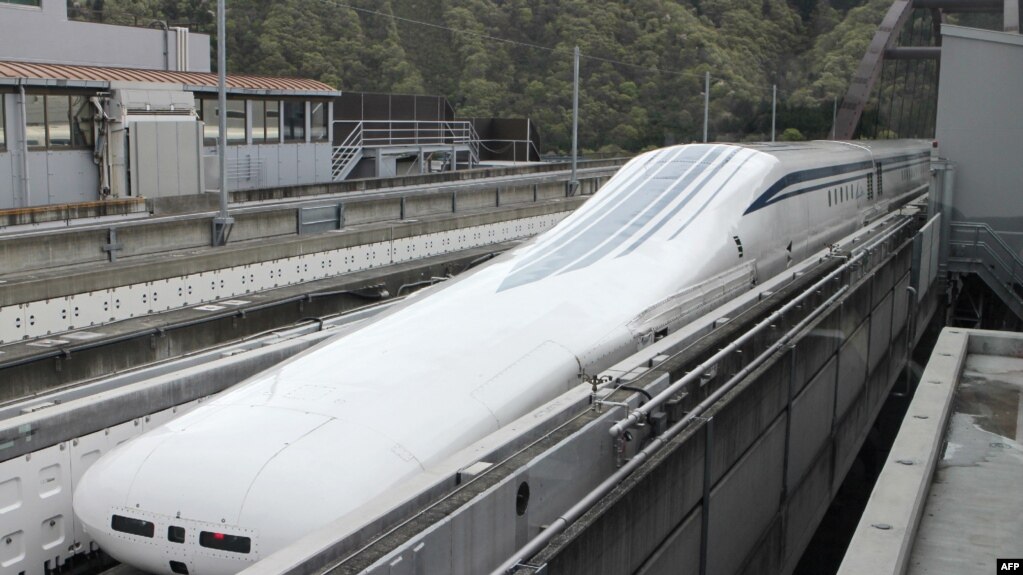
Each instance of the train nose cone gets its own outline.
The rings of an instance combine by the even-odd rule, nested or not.
[[[250,488],[240,514],[240,524],[260,524],[261,548],[267,553],[273,553],[305,535],[354,511],[363,504],[379,496],[386,498],[399,497],[394,491],[394,484],[424,469],[412,453],[364,422],[343,421],[335,419],[318,428],[280,452],[262,469]],[[350,516],[351,527],[358,527],[358,519]]]
[[[74,493],[73,504],[75,515],[84,526],[86,531],[103,550],[119,561],[131,564],[152,572],[161,572],[165,570],[163,561],[155,561],[132,536],[112,529],[113,514],[123,514],[127,504],[127,498],[137,470],[164,438],[160,435],[149,434],[136,439],[115,449],[95,462],[80,479]]]
[[[102,549],[120,561],[152,573],[172,573],[169,558],[181,558],[191,573],[206,575],[237,573],[264,555],[260,549],[259,525],[240,524],[239,513],[250,487],[262,468],[286,447],[330,420],[325,416],[269,407],[210,404],[141,436],[101,457],[84,475],[73,496],[76,514]],[[224,552],[201,542],[201,532],[240,534],[251,540],[251,548],[243,552]],[[171,527],[183,529],[183,542],[172,541]]]

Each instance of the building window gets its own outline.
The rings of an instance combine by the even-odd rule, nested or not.
[[[252,140],[254,144],[263,143],[279,143],[280,139],[280,133],[279,124],[280,120],[279,111],[279,101],[265,101],[257,100],[252,102]]]
[[[267,101],[265,110],[266,114],[266,134],[265,138],[268,143],[280,143],[280,101]]]
[[[201,109],[200,118],[204,121],[203,136],[205,146],[218,146],[219,126],[216,112],[217,108],[217,101],[213,99],[202,99],[200,109]]]
[[[46,141],[49,148],[71,148],[70,109],[68,97],[47,96],[45,108],[46,117],[47,137]]]
[[[36,94],[28,94],[26,97],[26,137],[28,146],[38,148],[44,148],[46,145],[46,126],[45,103],[45,96]]]
[[[6,95],[0,92],[0,150],[6,149],[5,126],[5,107],[4,109]]]
[[[41,0],[0,0],[0,3],[37,7],[41,7]]]
[[[328,129],[329,119],[327,102],[311,102],[311,119],[310,132],[311,140],[315,142],[320,141],[326,141],[328,138]]]
[[[70,97],[71,130],[72,146],[77,147],[92,146],[93,128],[92,130],[93,112],[88,96],[80,95]]]
[[[227,105],[226,132],[228,145],[244,144],[246,123],[245,100],[227,99]],[[205,146],[217,146],[219,134],[218,100],[210,98],[204,98],[197,101],[196,111],[199,117],[204,123],[203,138]]]
[[[289,142],[305,142],[305,101],[284,101],[283,105],[284,123],[284,141]]]
[[[246,118],[245,101],[228,99],[227,102],[227,142],[229,145],[246,144]]]
[[[26,132],[28,145],[35,148],[58,149],[85,148],[91,141],[91,112],[88,97],[83,95],[74,96],[29,94],[26,98]]]

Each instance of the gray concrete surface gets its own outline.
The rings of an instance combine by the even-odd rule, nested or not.
[[[4,59],[23,61],[80,65],[130,67],[163,70],[177,70],[177,38],[175,32],[146,27],[150,21],[140,21],[136,27],[69,21],[67,17],[67,4],[65,0],[43,0],[40,7],[25,6],[0,2],[0,52]],[[187,70],[197,72],[210,72],[210,35],[189,32]]]
[[[1023,556],[1023,342],[1022,334],[946,328],[937,342],[883,470],[875,486],[839,571],[839,575],[953,575],[997,572],[996,559]]]
[[[26,340],[3,346],[0,352],[0,403],[12,401],[58,388],[190,354],[303,321],[354,309],[374,301],[350,292],[377,285],[392,297],[405,286],[430,278],[460,272],[478,257],[508,249],[519,242],[506,242],[362,271],[247,295],[237,305],[221,306],[195,305],[161,313],[148,314],[102,326],[88,327],[45,339]],[[260,369],[273,364],[259,364]]]
[[[956,393],[955,406],[946,435],[946,445],[933,477],[907,571],[911,575],[956,575],[964,573],[993,573],[996,558],[1017,558],[1023,556],[1023,404],[1023,358],[970,353],[967,357]]]

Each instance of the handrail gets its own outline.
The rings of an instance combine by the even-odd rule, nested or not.
[[[457,144],[469,145],[474,157],[478,158],[478,135],[470,121],[429,121],[407,120],[335,120],[333,124],[340,125],[355,124],[360,126],[363,133],[363,146],[394,145]]]
[[[354,145],[358,145],[354,142],[362,138],[363,128],[362,122],[357,122],[353,129],[342,143],[338,147],[340,148],[351,147]]]
[[[1023,296],[1015,286],[1023,284],[1023,278],[1017,271],[1023,272],[1023,262],[1013,249],[988,224],[979,222],[950,222],[950,236],[948,241],[950,248],[949,263],[965,263],[970,271],[981,276],[1015,313],[1020,314],[1023,309]],[[962,238],[957,240],[956,235],[968,234],[972,231],[972,239]],[[964,248],[969,250],[969,256],[955,248]]]
[[[333,148],[331,170],[332,168],[332,178],[336,181],[344,178],[347,174],[348,168],[356,159],[364,144],[364,127],[362,122],[357,122],[352,130],[341,144]]]
[[[910,220],[907,219],[881,235],[871,239],[841,265],[764,319],[759,322],[713,355],[661,391],[655,396],[610,427],[608,433],[613,437],[618,437],[630,428],[651,415],[655,409],[691,383],[697,380],[725,357],[739,349],[760,332],[773,325],[789,311],[847,271],[856,267],[859,261],[870,256],[872,249],[884,243],[909,224]]]
[[[1003,270],[1007,271],[1010,278],[1018,283],[1023,283],[1023,278],[1015,272],[1018,268],[1023,273],[1023,261],[1009,245],[986,223],[968,222],[950,222],[951,231],[973,230],[974,234],[972,241],[964,240],[958,240],[953,237],[949,237],[949,244],[958,246],[969,247],[975,250],[980,247],[984,248],[991,258],[996,261]],[[981,241],[980,232],[984,232],[985,236],[984,240],[991,239],[1000,250],[1001,254],[992,248],[992,244],[987,241]],[[1012,266],[1006,263],[1007,258]]]

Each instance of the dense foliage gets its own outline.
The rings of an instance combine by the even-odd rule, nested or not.
[[[232,72],[317,78],[345,90],[448,95],[460,116],[531,117],[541,127],[547,149],[568,149],[571,134],[572,46],[581,47],[580,142],[585,149],[637,149],[702,138],[704,72],[711,72],[710,137],[726,141],[769,138],[772,83],[779,86],[778,134],[790,128],[807,137],[825,137],[830,127],[833,99],[840,98],[891,0],[338,0],[228,0],[228,69]],[[148,25],[154,20],[214,34],[215,0],[73,0],[72,17],[110,22]],[[435,23],[437,27],[411,23],[405,19]]]

